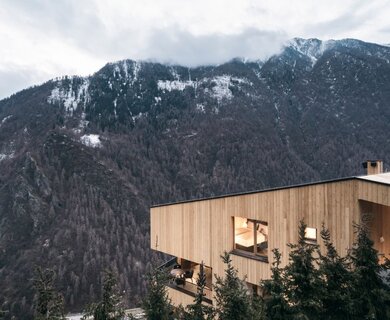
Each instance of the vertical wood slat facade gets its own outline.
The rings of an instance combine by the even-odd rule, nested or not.
[[[353,223],[359,221],[362,210],[368,210],[375,213],[375,225],[373,229],[376,247],[389,254],[390,235],[385,232],[385,226],[390,230],[390,186],[352,178],[343,180],[237,195],[159,206],[151,208],[151,248],[198,263],[203,262],[212,268],[214,274],[222,276],[225,268],[219,256],[225,251],[230,252],[234,246],[233,217],[241,217],[268,222],[268,247],[269,263],[232,254],[233,265],[238,269],[240,277],[245,277],[248,282],[258,284],[260,280],[270,278],[270,267],[273,260],[271,249],[278,248],[282,252],[282,264],[288,263],[288,252],[287,243],[296,243],[298,236],[298,225],[302,218],[309,227],[317,228],[318,242],[323,247],[319,234],[323,222],[330,231],[335,245],[339,253],[344,255],[351,246],[354,240]],[[174,293],[174,302],[186,304],[179,299],[180,295]],[[380,235],[386,239],[384,243],[379,242]],[[366,205],[367,203],[375,203],[381,206]]]

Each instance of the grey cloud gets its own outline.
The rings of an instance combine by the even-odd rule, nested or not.
[[[307,36],[311,37],[313,34],[320,38],[326,38],[330,37],[335,38],[342,37],[346,34],[350,34],[354,32],[364,25],[368,21],[374,19],[378,11],[379,11],[385,7],[382,5],[378,6],[363,0],[352,3],[354,4],[343,13],[337,17],[324,22],[322,22],[305,26]],[[367,7],[368,7],[368,10],[361,10]]]
[[[149,38],[145,47],[138,53],[142,56],[162,62],[174,63],[189,66],[219,64],[237,57],[244,58],[251,60],[264,59],[280,51],[283,44],[287,39],[287,34],[280,32],[266,31],[262,31],[254,29],[247,29],[240,33],[231,35],[219,34],[211,34],[203,36],[195,36],[188,32],[171,27],[163,30],[156,30]]]
[[[49,79],[50,76],[32,68],[27,68],[21,67],[11,66],[6,69],[0,69],[0,100],[9,96],[12,94],[24,89],[43,82]]]
[[[16,0],[7,3],[4,9],[18,25],[23,25],[25,29],[28,29],[38,36],[44,35],[47,39],[54,38],[58,38],[70,44],[77,46],[82,50],[93,52],[101,45],[103,46],[111,36],[101,20],[95,15],[96,9],[93,1],[86,2],[73,0],[62,1],[42,0]]]
[[[324,22],[308,26],[307,29],[314,34],[318,34],[326,36],[330,34],[334,35],[346,32],[347,31],[352,30],[359,26],[362,22],[359,17],[353,15],[345,14],[335,19]]]
[[[100,44],[90,47],[91,52],[106,57],[107,63],[110,59],[123,58],[150,60],[165,63],[192,66],[219,64],[237,57],[245,58],[251,60],[264,59],[278,52],[287,39],[287,34],[280,32],[272,32],[249,29],[235,35],[213,34],[202,36],[196,36],[186,31],[172,27],[153,31],[143,37],[142,43],[134,45],[129,34],[126,40],[125,34],[119,34],[114,38],[108,39],[104,42],[107,48],[100,48]],[[0,99],[6,97],[19,90],[48,80],[53,77],[62,75],[50,75],[43,73],[39,70],[32,68],[13,66],[4,66],[0,73]]]
[[[174,26],[164,28],[156,27],[154,29],[138,27],[132,27],[122,24],[120,29],[113,32],[107,29],[103,22],[95,15],[96,9],[93,1],[88,1],[88,6],[84,2],[73,0],[64,1],[40,0],[15,0],[7,4],[7,9],[19,22],[32,30],[38,35],[44,34],[47,38],[54,37],[63,41],[92,56],[105,60],[116,60],[126,58],[153,59],[187,65],[196,65],[220,63],[235,57],[244,57],[252,59],[263,58],[276,52],[280,49],[281,43],[287,39],[286,34],[281,32],[265,31],[254,29],[248,29],[236,34],[211,34],[203,36],[195,36],[185,30],[181,30]]]

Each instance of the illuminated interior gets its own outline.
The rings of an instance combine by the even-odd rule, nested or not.
[[[266,257],[268,256],[268,226],[267,222],[255,220],[239,217],[234,217],[234,232],[235,238],[234,249],[247,252],[256,255]]]
[[[305,230],[305,239],[311,241],[315,241],[313,242],[317,241],[317,230],[316,228],[306,227]]]

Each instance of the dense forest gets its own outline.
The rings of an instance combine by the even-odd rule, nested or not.
[[[237,59],[218,66],[190,68],[127,60],[108,64],[90,77],[66,77],[24,90],[0,102],[0,307],[16,317],[26,319],[32,314],[33,296],[32,276],[35,265],[52,268],[57,275],[59,290],[63,292],[66,311],[77,311],[100,295],[104,269],[109,268],[118,274],[118,282],[129,306],[137,304],[145,293],[145,280],[143,276],[153,263],[154,255],[149,248],[149,207],[154,204],[361,174],[361,162],[369,158],[379,158],[390,164],[390,142],[390,48],[355,40],[327,41],[294,39],[280,53],[264,61],[247,62]]]

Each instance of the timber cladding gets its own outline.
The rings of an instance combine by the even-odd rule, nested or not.
[[[298,229],[299,221],[303,218],[308,227],[317,228],[318,242],[323,247],[319,234],[323,222],[330,231],[333,241],[339,253],[343,256],[351,246],[354,240],[354,233],[353,222],[359,222],[361,213],[364,209],[375,213],[375,238],[379,239],[384,231],[383,224],[387,224],[387,229],[390,229],[390,212],[386,206],[390,206],[390,186],[353,178],[342,180],[259,192],[165,205],[151,208],[151,243],[153,249],[199,263],[203,261],[208,266],[212,267],[213,273],[222,276],[225,268],[219,256],[225,251],[230,252],[234,247],[234,236],[233,217],[239,217],[268,222],[268,257],[270,263],[232,254],[232,260],[241,277],[246,276],[246,281],[257,285],[260,280],[270,277],[270,267],[273,260],[271,249],[279,248],[281,252],[283,265],[288,262],[288,252],[287,243],[296,243],[298,236]],[[363,201],[367,203],[375,203],[381,206],[364,206]],[[390,251],[389,247],[382,244],[381,248]]]

